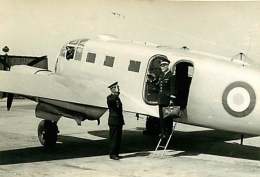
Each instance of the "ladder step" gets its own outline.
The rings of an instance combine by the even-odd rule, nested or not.
[[[173,134],[176,127],[177,122],[173,122],[173,128],[171,133],[169,137],[167,137],[167,141],[166,142],[162,141],[164,139],[160,138],[160,139],[155,150],[156,152],[158,149],[159,148],[163,148],[163,151],[162,156],[163,156],[166,150],[171,139]],[[161,144],[165,144],[166,145],[161,145]]]
[[[159,146],[159,148],[165,148],[165,146]]]

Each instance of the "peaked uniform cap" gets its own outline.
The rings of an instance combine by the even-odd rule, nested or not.
[[[109,89],[110,87],[110,89],[114,86],[118,85],[118,82],[114,82],[114,83],[108,86]]]
[[[170,61],[168,60],[162,60],[160,64],[160,66],[163,65],[169,65],[170,63]]]

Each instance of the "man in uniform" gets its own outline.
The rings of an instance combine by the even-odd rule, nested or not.
[[[161,61],[160,66],[162,72],[160,76],[159,77],[159,83],[158,81],[159,87],[159,95],[158,100],[159,110],[160,124],[161,128],[161,132],[160,136],[163,138],[166,138],[171,132],[173,123],[173,119],[171,117],[167,118],[164,118],[163,113],[163,109],[164,107],[168,107],[170,103],[171,100],[172,102],[175,97],[176,93],[175,78],[173,74],[170,70],[169,67],[170,61],[165,59]]]
[[[119,89],[118,82],[116,82],[107,87],[110,89],[111,93],[108,97],[107,95],[107,103],[109,111],[108,126],[109,124],[109,133],[110,149],[110,153],[109,151],[110,158],[115,160],[119,160],[119,154],[121,142],[122,132],[122,128],[124,124],[123,111],[122,107],[122,103],[119,97],[120,91],[119,93]]]

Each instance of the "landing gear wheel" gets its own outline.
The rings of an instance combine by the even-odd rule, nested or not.
[[[56,143],[57,139],[58,129],[57,122],[53,122],[49,120],[43,120],[39,123],[38,128],[38,138],[40,142],[43,146],[47,148],[54,147]]]
[[[155,136],[159,134],[160,132],[160,122],[159,118],[154,117],[150,116],[148,118],[147,116],[146,123],[146,130],[143,131],[143,134],[146,135],[155,135]]]

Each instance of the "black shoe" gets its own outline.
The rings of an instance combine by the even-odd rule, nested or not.
[[[123,157],[118,155],[116,156],[120,159]]]
[[[110,155],[110,159],[117,160],[119,160],[119,156],[114,155]]]

